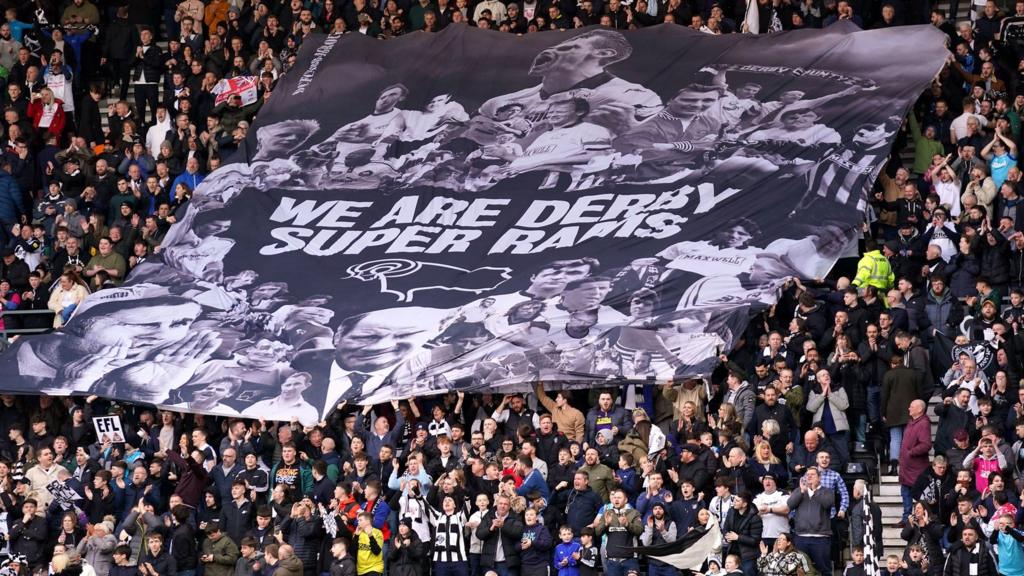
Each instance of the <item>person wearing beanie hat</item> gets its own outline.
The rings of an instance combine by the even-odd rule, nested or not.
[[[657,500],[651,507],[651,514],[647,519],[644,525],[644,530],[641,536],[641,542],[643,546],[656,546],[669,543],[677,540],[677,533],[676,524],[668,513],[666,503]],[[652,557],[649,561],[649,576],[674,576],[679,572],[675,567]]]
[[[967,285],[958,273],[954,272],[952,276],[952,285],[947,283],[945,275],[939,274],[933,274],[929,279],[927,294],[925,300],[925,313],[931,326],[941,334],[952,336],[959,330],[959,325],[964,319],[964,307],[956,300],[974,292],[974,287]]]
[[[775,539],[781,534],[789,532],[789,509],[787,504],[788,494],[778,489],[778,482],[774,475],[766,474],[761,477],[763,491],[755,497],[752,503],[762,519],[762,539],[769,548],[773,548]]]
[[[387,569],[389,573],[398,576],[415,576],[423,574],[423,564],[429,561],[422,541],[418,533],[413,528],[413,519],[406,517],[399,521],[398,529],[391,540],[390,547],[387,551]]]

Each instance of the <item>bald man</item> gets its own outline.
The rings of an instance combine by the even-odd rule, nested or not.
[[[899,460],[900,464],[899,477],[904,513],[900,525],[905,525],[906,519],[910,512],[912,504],[911,489],[918,477],[927,471],[929,464],[929,455],[932,445],[930,422],[926,414],[927,406],[924,401],[919,399],[912,401],[908,409],[910,420],[905,428],[900,450]]]

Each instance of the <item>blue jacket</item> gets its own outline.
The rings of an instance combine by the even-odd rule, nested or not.
[[[556,547],[554,555],[554,562],[555,566],[558,570],[558,576],[579,576],[578,562],[573,556],[573,554],[582,552],[582,548],[581,544],[574,540],[568,543],[559,543]],[[563,560],[567,561],[564,566],[562,564]]]
[[[533,526],[524,526],[523,532],[520,542],[516,544],[516,550],[520,556],[521,565],[526,566],[547,566],[550,562],[550,553],[553,542],[552,536],[543,523],[538,523]],[[530,547],[525,550],[522,549],[522,541],[527,541],[531,542]]]
[[[539,470],[533,469],[516,491],[517,495],[526,497],[531,492],[535,490],[539,491],[547,502],[550,495],[548,486]]]
[[[200,173],[191,174],[187,171],[183,172],[173,181],[169,192],[173,197],[174,191],[179,183],[183,183],[187,185],[192,192],[200,185],[206,176]]]
[[[582,491],[578,491],[574,489],[570,489],[566,495],[567,500],[566,505],[566,523],[573,529],[574,535],[579,536],[581,530],[592,523],[603,503],[601,499],[590,487]]]
[[[641,479],[634,469],[630,468],[625,470],[617,469],[613,472],[620,482],[619,486],[625,491],[629,503],[635,507],[641,486]]]
[[[6,171],[0,170],[0,222],[3,222],[5,227],[10,223],[14,223],[18,221],[22,215],[26,214],[23,200],[21,192],[14,178]]]
[[[663,488],[658,493],[651,497],[646,490],[640,493],[634,506],[641,515],[644,523],[646,523],[648,518],[653,514],[653,505],[658,502],[665,504],[666,496],[671,493]],[[665,509],[668,509],[667,504]]]

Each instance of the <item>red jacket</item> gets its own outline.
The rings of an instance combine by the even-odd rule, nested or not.
[[[899,456],[899,481],[902,486],[914,486],[919,476],[925,473],[929,467],[929,452],[932,446],[931,431],[931,422],[926,414],[914,420],[910,421],[905,428]]]
[[[63,108],[63,101],[59,99],[55,98],[55,102],[57,107],[54,117],[48,129],[48,131],[58,137],[58,144],[65,125],[65,114]],[[40,121],[43,115],[43,105],[41,99],[36,99],[30,102],[27,111],[28,116],[32,119],[33,127],[38,129]]]

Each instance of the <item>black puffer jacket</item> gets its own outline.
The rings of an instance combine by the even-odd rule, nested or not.
[[[415,531],[410,530],[407,539],[398,534],[393,538],[388,555],[388,566],[391,576],[423,576],[425,566],[429,563],[426,548]],[[396,545],[399,540],[403,542],[400,546]],[[408,539],[408,544],[403,543]]]

